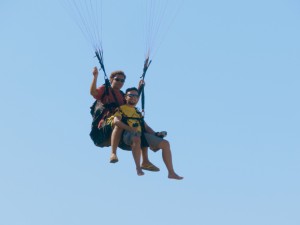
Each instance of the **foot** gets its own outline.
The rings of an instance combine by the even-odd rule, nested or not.
[[[150,171],[155,172],[157,172],[161,170],[150,162],[149,161],[147,162],[143,162],[141,166],[141,169]]]
[[[168,176],[168,178],[172,179],[181,180],[184,178],[180,176],[175,173],[170,173]]]
[[[110,157],[110,163],[114,163],[118,162],[118,158],[116,154],[114,153],[112,153]]]
[[[144,173],[140,167],[138,170],[137,168],[137,175],[139,176],[143,176],[144,174]]]

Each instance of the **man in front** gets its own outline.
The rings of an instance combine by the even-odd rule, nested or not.
[[[119,110],[115,113],[113,121],[114,125],[124,129],[123,139],[124,143],[131,146],[134,160],[135,161],[137,174],[140,176],[145,175],[140,165],[141,149],[141,143],[146,141],[152,150],[156,152],[160,149],[162,149],[162,157],[168,171],[168,178],[180,180],[184,178],[176,174],[173,168],[172,160],[172,156],[169,142],[160,137],[159,138],[160,133],[155,133],[147,124],[143,119],[142,114],[135,107],[139,101],[139,97],[137,88],[133,87],[126,90],[125,96],[126,104],[119,107]]]

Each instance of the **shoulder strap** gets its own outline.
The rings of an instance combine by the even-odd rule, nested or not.
[[[115,101],[117,105],[118,108],[120,105],[116,96],[113,89],[111,87],[111,91]]]
[[[135,108],[136,112],[141,116],[140,120],[142,131],[143,134],[145,131],[145,126],[144,117],[142,113],[138,110],[136,109],[138,108]]]
[[[135,107],[136,113],[140,115],[140,118],[133,117],[129,117],[124,114],[120,108],[120,106],[118,109],[119,111],[122,115],[122,122],[123,122],[128,125],[127,121],[130,119],[137,120],[139,121],[142,129],[142,133],[146,132],[145,131],[145,127],[144,118],[141,112],[136,108]]]
[[[105,96],[109,96],[109,90],[111,86],[110,85],[109,81],[106,79],[104,84],[103,85],[105,86],[105,90],[101,98],[101,101],[102,103]]]
[[[109,99],[109,91],[111,91],[111,92],[116,104],[116,107],[119,107],[120,105],[120,104],[116,95],[113,89],[112,88],[105,85],[105,91],[103,95],[102,96],[100,101],[103,102],[104,97],[107,96],[108,96],[108,101]],[[121,93],[123,94],[122,91]]]

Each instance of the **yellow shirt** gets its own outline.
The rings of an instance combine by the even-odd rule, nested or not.
[[[131,107],[127,105],[123,105],[119,107],[120,109],[120,111],[118,111],[113,115],[116,117],[120,117],[121,119],[124,114],[126,117],[137,118],[139,119],[129,119],[128,118],[127,123],[130,127],[134,127],[133,124],[137,124],[137,130],[138,132],[142,132],[141,126],[139,118],[142,118],[140,114],[138,114],[136,109],[134,108],[136,107]]]

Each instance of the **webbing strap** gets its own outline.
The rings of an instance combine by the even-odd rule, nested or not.
[[[145,105],[145,99],[144,84],[142,84],[140,89],[139,90],[139,95],[141,95],[141,101],[142,109],[142,113],[144,113]],[[149,58],[148,56],[144,62],[143,73],[141,77],[139,78],[142,78],[143,81],[145,78],[146,73],[152,61],[151,59],[149,62]]]
[[[123,114],[125,113],[119,108],[119,111],[122,115],[122,121],[128,125],[127,122],[129,119],[137,120],[141,122],[141,125],[143,129],[144,127],[144,118],[140,112],[135,108],[135,109],[138,115],[139,114],[141,116],[140,118],[136,117],[129,117],[125,115],[127,114]]]
[[[120,105],[116,96],[113,89],[111,87],[111,91],[115,101],[117,105],[118,108]]]
[[[101,68],[104,74],[105,81],[107,80],[109,83],[108,79],[105,69],[104,65],[103,52],[103,51],[99,49],[95,51],[96,56],[99,62]]]

